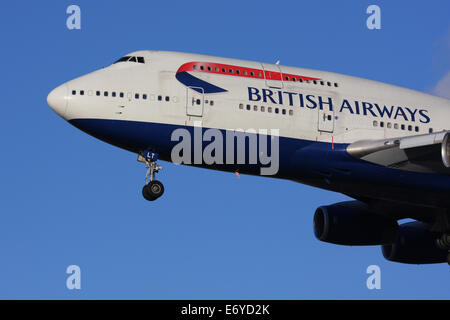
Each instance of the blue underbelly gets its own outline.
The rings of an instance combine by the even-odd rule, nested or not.
[[[279,137],[279,158],[278,169],[275,174],[268,176],[296,181],[321,188],[339,192],[358,197],[363,197],[396,201],[428,206],[450,207],[450,177],[445,175],[412,172],[388,168],[357,159],[349,155],[346,151],[347,144],[334,144],[283,137]],[[145,150],[150,150],[158,153],[161,160],[172,161],[171,152],[180,140],[172,141],[172,133],[177,129],[184,129],[194,138],[194,127],[155,123],[119,120],[87,119],[70,120],[71,124],[97,138],[114,145],[136,153]],[[190,165],[213,169],[257,175],[261,175],[261,167],[268,166],[257,158],[257,162],[249,164],[247,157],[247,162],[243,164],[236,161],[226,161],[227,151],[225,146],[222,151],[223,159],[222,163],[207,164],[203,162],[194,161],[194,143],[192,140]],[[212,141],[201,141],[203,151]],[[225,137],[226,130],[217,130]],[[202,128],[202,135],[209,128]],[[250,153],[248,143],[245,152]],[[270,154],[270,142],[268,145]],[[234,148],[235,157],[237,152]],[[260,138],[258,134],[256,139]]]

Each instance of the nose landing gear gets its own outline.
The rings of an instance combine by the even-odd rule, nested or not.
[[[158,154],[148,151],[144,151],[143,153],[138,156],[138,161],[146,163],[147,172],[145,178],[145,184],[142,190],[142,194],[145,199],[149,201],[153,201],[157,199],[162,196],[164,192],[164,188],[163,184],[159,181],[155,179],[155,174],[160,171],[163,167],[157,165]]]

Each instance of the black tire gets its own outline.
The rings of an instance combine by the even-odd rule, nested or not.
[[[154,180],[149,183],[149,190],[151,194],[157,198],[158,198],[162,196],[164,192],[164,188],[163,184],[159,181],[158,180]]]
[[[164,187],[162,183],[157,180],[153,180],[148,184],[143,187],[142,192],[143,195],[145,199],[149,201],[153,201],[160,197],[161,197],[164,192]]]
[[[149,185],[145,185],[142,190],[142,194],[145,199],[149,201],[152,201],[157,200],[155,199],[157,198],[152,196],[150,191],[149,190]]]

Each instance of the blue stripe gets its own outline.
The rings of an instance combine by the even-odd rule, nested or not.
[[[411,172],[388,168],[357,159],[349,155],[346,151],[346,144],[334,144],[334,149],[327,143],[280,137],[279,142],[279,172],[273,177],[295,181],[321,188],[355,196],[400,201],[407,203],[431,206],[444,206],[450,209],[450,177],[445,175]],[[172,148],[180,142],[171,140],[172,132],[179,128],[187,129],[194,136],[194,128],[190,126],[182,126],[144,122],[116,120],[88,119],[76,119],[69,122],[73,125],[97,138],[114,145],[136,153],[142,150],[150,150],[158,153],[160,159],[170,161]],[[233,172],[237,170],[241,173],[259,175],[261,165],[240,165],[200,164],[196,166]],[[225,138],[225,130],[220,130]],[[203,147],[211,143],[204,142]],[[299,202],[301,206],[301,196],[300,194]],[[208,128],[202,128],[203,132]]]
[[[191,88],[194,90],[202,94],[202,90],[198,88],[203,88],[205,94],[224,92],[228,91],[224,89],[207,82],[196,77],[195,77],[187,72],[180,72],[176,74],[176,79],[182,83],[186,86],[193,87],[198,87],[196,88]]]

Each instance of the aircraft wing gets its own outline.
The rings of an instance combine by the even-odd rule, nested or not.
[[[377,140],[366,140],[354,142],[347,147],[347,152],[354,157],[376,164],[388,167],[409,171],[432,173],[438,173],[450,175],[450,131],[443,131],[434,133],[406,137]]]

